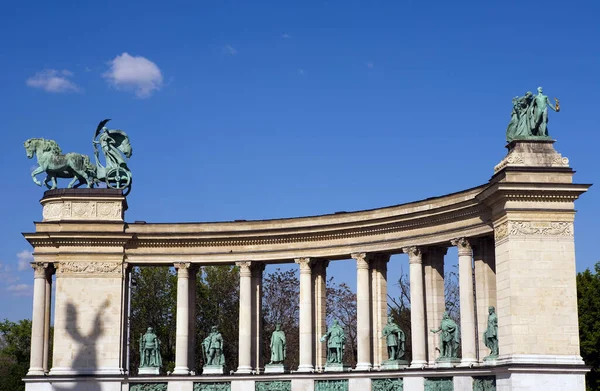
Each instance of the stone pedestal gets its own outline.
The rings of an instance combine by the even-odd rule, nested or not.
[[[460,364],[461,360],[457,358],[438,358],[435,363],[436,368],[451,368],[456,366]]]
[[[161,370],[157,367],[142,367],[144,368],[139,368],[138,373],[140,375],[159,375],[160,371]]]
[[[225,370],[224,365],[204,365],[203,368],[202,375],[221,375],[225,374]]]
[[[350,371],[350,366],[346,364],[332,363],[327,363],[324,368],[324,372],[343,372]]]
[[[396,370],[404,368],[408,366],[409,365],[408,361],[404,360],[387,360],[382,363],[382,370]]]
[[[264,373],[267,374],[280,374],[287,373],[290,371],[287,367],[282,364],[266,364]]]

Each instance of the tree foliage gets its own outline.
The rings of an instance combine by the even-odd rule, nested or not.
[[[6,320],[0,323],[0,391],[15,391],[24,390],[25,386],[21,379],[26,375],[29,367],[31,336],[31,321],[27,319],[16,323]]]
[[[600,391],[600,262],[595,264],[594,273],[588,269],[577,275],[577,287],[578,303],[579,323],[580,345],[581,355],[587,365],[591,367],[591,371],[586,376],[586,385],[588,391]]]
[[[263,331],[262,335],[263,343],[263,359],[266,364],[270,361],[270,339],[277,323],[280,323],[282,329],[286,334],[286,344],[287,348],[286,365],[293,369],[297,369],[299,362],[299,314],[299,282],[297,270],[282,271],[278,268],[274,272],[266,274],[263,281],[263,296],[262,300],[263,308]]]
[[[337,284],[331,276],[327,281],[326,292],[326,298],[327,324],[330,326],[334,319],[337,319],[340,325],[344,329],[346,336],[346,343],[344,353],[343,362],[348,364],[354,367],[357,362],[357,318],[356,295],[344,282]]]

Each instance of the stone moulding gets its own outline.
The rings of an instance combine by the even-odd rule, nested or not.
[[[518,221],[507,221],[497,225],[494,229],[495,240],[498,241],[510,236],[515,236],[519,237],[539,235],[543,236],[574,237],[573,223],[569,222],[552,222]]]
[[[57,274],[62,275],[77,275],[81,274],[88,275],[121,275],[123,271],[123,263],[119,262],[89,262],[65,261],[55,263],[57,270]]]

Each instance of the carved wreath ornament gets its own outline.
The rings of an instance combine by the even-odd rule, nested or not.
[[[122,271],[122,263],[116,262],[77,262],[68,261],[59,263],[57,273],[60,274],[120,274]]]
[[[508,236],[530,236],[535,235],[573,237],[573,224],[569,222],[540,222],[518,221],[507,221],[495,227],[495,239],[498,240],[502,239]]]

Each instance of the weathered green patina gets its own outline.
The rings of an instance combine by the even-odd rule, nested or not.
[[[452,378],[426,378],[424,383],[424,387],[425,391],[454,391],[454,387]]]
[[[50,189],[56,189],[58,185],[56,178],[73,178],[67,188],[76,188],[84,184],[91,188],[103,182],[110,188],[123,190],[126,196],[131,189],[132,175],[126,161],[132,154],[132,150],[128,135],[123,130],[110,130],[104,126],[109,120],[100,121],[92,141],[94,150],[95,164],[91,163],[87,155],[76,153],[63,154],[56,141],[39,138],[28,139],[24,144],[28,158],[37,157],[38,167],[31,174],[33,180],[39,187],[43,184],[35,177],[42,173],[46,173],[44,184]],[[102,151],[104,158],[104,164],[100,161],[98,145]]]
[[[516,97],[512,99],[513,108],[511,114],[511,119],[507,128],[506,135],[507,142],[517,139],[546,139],[549,137],[547,128],[548,118],[548,107],[556,112],[560,111],[560,106],[557,98],[554,105],[551,104],[548,97],[544,95],[542,87],[537,87],[538,94],[534,96],[531,92],[527,92],[523,97]]]
[[[139,344],[140,362],[140,368],[160,368],[162,365],[162,358],[160,352],[160,348],[161,344],[159,340],[156,335],[153,331],[152,327],[148,327],[147,331],[144,335],[140,336]]]
[[[436,333],[441,332],[440,339],[440,346],[441,344],[440,355],[436,361],[442,361],[450,359],[456,359],[458,356],[458,348],[460,344],[460,335],[459,328],[455,321],[450,318],[448,312],[444,312],[442,320],[439,328],[430,330],[431,332]]]
[[[348,391],[349,384],[347,379],[342,379],[338,380],[315,380],[315,391]]]
[[[498,335],[498,318],[495,311],[495,307],[490,306],[488,310],[489,314],[488,317],[487,328],[484,334],[484,340],[485,346],[490,349],[490,354],[484,359],[493,359],[497,358],[499,354]]]
[[[203,383],[194,383],[193,390],[194,391],[231,391],[231,384],[228,382],[219,382],[207,383],[201,382]]]
[[[346,338],[345,333],[343,329],[339,324],[336,318],[331,326],[323,336],[321,337],[320,341],[323,342],[327,341],[327,363],[343,364],[343,357]]]
[[[404,331],[395,323],[394,323],[392,318],[388,316],[388,322],[382,331],[383,336],[386,340],[388,354],[389,358],[388,361],[395,361],[399,360],[403,358],[405,354],[405,345],[406,337]]]
[[[403,391],[403,379],[396,379],[388,378],[386,379],[372,379],[372,391]]]
[[[473,380],[473,391],[496,391],[496,378],[493,376],[486,376],[484,377],[474,377]]]
[[[130,384],[129,389],[131,391],[167,391],[168,387],[168,383],[139,383],[137,384]]]
[[[255,384],[255,391],[291,391],[291,381],[257,381]]]
[[[206,337],[202,343],[204,359],[205,365],[212,366],[223,366],[225,363],[225,359],[223,351],[223,339],[221,334],[218,330],[216,326],[212,326],[210,334]]]
[[[270,346],[271,350],[271,360],[269,364],[282,364],[286,357],[286,340],[285,333],[281,329],[281,325],[276,323],[276,330],[272,333]]]

